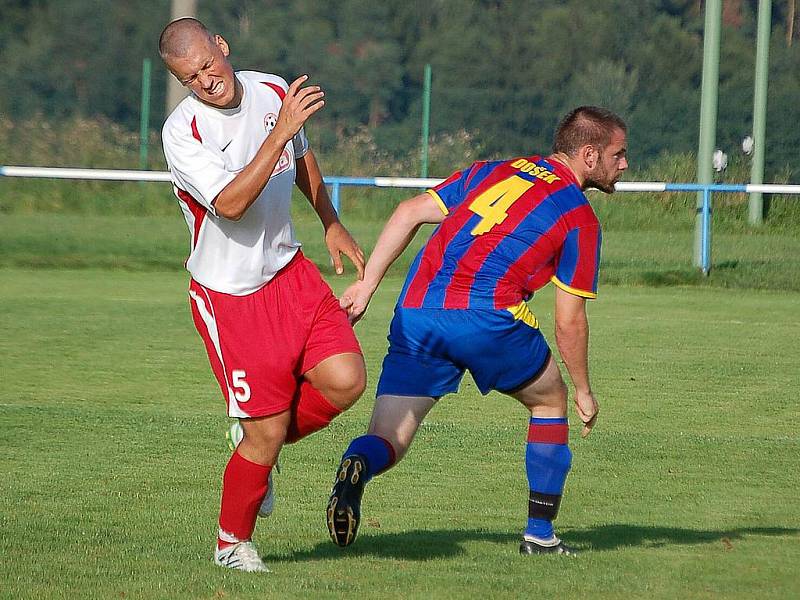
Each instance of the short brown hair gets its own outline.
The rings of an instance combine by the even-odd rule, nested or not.
[[[617,130],[627,132],[627,126],[621,118],[609,110],[593,106],[581,106],[571,111],[561,120],[554,135],[553,148],[553,153],[563,153],[572,157],[582,146],[593,145],[602,148],[608,144],[613,133]]]

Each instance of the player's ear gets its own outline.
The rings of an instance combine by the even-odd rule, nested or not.
[[[579,157],[589,170],[593,170],[600,158],[600,153],[598,148],[590,144],[588,144],[580,148],[579,153]]]
[[[229,46],[226,40],[218,34],[214,36],[214,41],[225,57],[229,56],[230,50]]]

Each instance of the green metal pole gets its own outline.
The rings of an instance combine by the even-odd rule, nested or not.
[[[704,45],[700,118],[699,146],[697,161],[697,169],[698,183],[705,184],[712,183],[712,155],[715,143],[719,73],[720,34],[721,26],[721,0],[707,0],[705,12]],[[703,192],[698,192],[696,207],[694,247],[694,266],[703,268],[703,224],[702,220]]]
[[[150,107],[151,77],[151,59],[146,58],[143,60],[142,73],[142,91],[140,121],[140,169],[145,170],[148,164],[149,117]]]
[[[432,78],[430,64],[426,64],[424,70],[423,108],[422,123],[422,146],[421,177],[428,177],[428,155],[429,135],[430,113],[431,80]]]
[[[771,0],[759,0],[758,9],[757,39],[753,119],[753,134],[754,144],[751,168],[751,184],[763,184],[765,153],[766,144],[765,140],[768,78],[769,50],[771,27],[771,14],[772,4]],[[759,225],[763,223],[763,198],[761,192],[754,192],[750,194],[748,210],[748,220],[751,225]]]

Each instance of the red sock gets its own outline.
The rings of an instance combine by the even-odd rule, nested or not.
[[[239,541],[246,541],[250,539],[254,530],[259,507],[267,492],[268,478],[273,466],[257,464],[241,456],[237,450],[231,457],[224,472],[222,496],[219,524],[220,530],[217,546],[221,549]]]
[[[298,391],[299,399],[296,397],[292,407],[291,421],[287,432],[286,443],[293,443],[327,426],[342,410],[330,403],[319,391],[306,381],[302,381]]]

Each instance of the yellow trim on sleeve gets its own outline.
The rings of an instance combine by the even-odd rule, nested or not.
[[[591,292],[587,291],[578,289],[567,285],[561,282],[555,275],[551,277],[551,281],[556,285],[565,291],[571,294],[581,297],[589,299],[596,299],[598,294]]]
[[[439,195],[436,191],[432,189],[425,190],[438,204],[444,215],[446,216],[449,214],[449,210]]]
[[[506,308],[513,316],[515,320],[520,320],[534,329],[538,329],[538,322],[536,318],[525,301],[519,302],[519,304]]]

